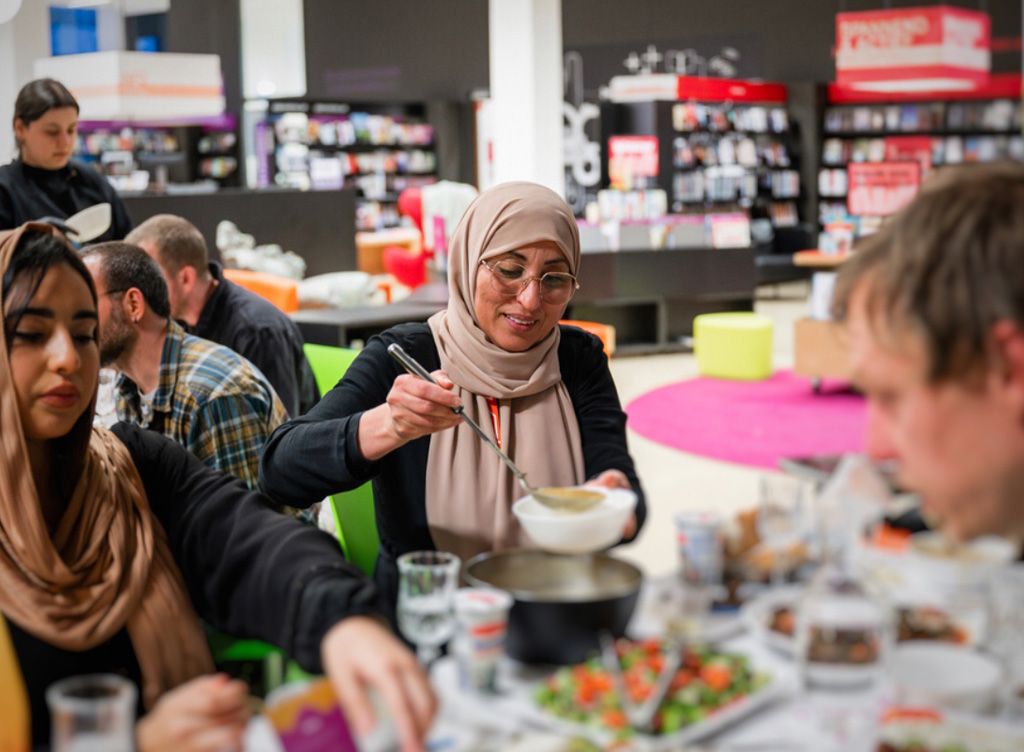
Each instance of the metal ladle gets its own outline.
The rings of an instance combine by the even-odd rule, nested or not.
[[[579,487],[546,487],[538,489],[529,484],[524,473],[514,463],[481,428],[472,418],[465,414],[463,407],[451,408],[455,414],[459,415],[466,424],[470,426],[481,440],[494,451],[515,475],[523,489],[540,503],[552,509],[571,512],[583,512],[600,503],[605,497],[602,492]],[[433,384],[437,383],[427,370],[417,361],[405,352],[399,344],[393,343],[387,347],[388,354],[400,364],[409,373]]]

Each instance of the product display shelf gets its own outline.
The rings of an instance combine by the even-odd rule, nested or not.
[[[857,235],[873,232],[884,216],[898,209],[915,192],[921,180],[933,170],[955,165],[1007,160],[1024,161],[1024,140],[1020,102],[1021,75],[992,75],[988,85],[969,91],[873,96],[833,84],[829,86],[822,131],[822,146],[818,158],[818,223],[826,229],[836,222],[851,226]],[[850,164],[879,165],[878,174],[856,180],[860,197],[850,198]],[[866,192],[871,192],[870,212],[860,210]],[[907,164],[918,164],[919,170],[902,169]]]
[[[742,210],[754,218],[769,218],[775,226],[793,226],[799,222],[797,203],[801,194],[798,150],[785,105],[785,88],[777,85],[766,99],[762,93],[755,99],[712,97],[682,99],[686,92],[681,88],[679,101],[626,102],[606,103],[602,108],[602,129],[605,165],[613,187],[621,173],[608,140],[617,136],[654,136],[657,140],[658,166],[645,174],[629,174],[628,181],[646,188],[657,187],[666,191],[671,212],[690,214]]]
[[[76,158],[95,165],[119,190],[130,192],[145,190],[150,187],[162,188],[166,183],[190,183],[211,178],[222,186],[238,186],[238,144],[236,120],[230,115],[191,121],[97,121],[83,120],[79,122]],[[149,172],[147,183],[142,171]]]
[[[266,100],[264,114],[256,124],[255,142],[259,164],[257,186],[273,185],[306,189],[332,189],[351,187],[357,190],[357,230],[374,230],[398,225],[397,198],[403,189],[430,184],[437,181],[437,161],[433,129],[426,121],[426,108],[421,104],[360,104],[336,101],[290,100]]]

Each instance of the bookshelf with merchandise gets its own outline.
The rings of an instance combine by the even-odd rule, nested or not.
[[[992,75],[988,85],[969,91],[878,95],[830,85],[824,115],[818,177],[818,221],[823,230],[839,225],[849,228],[856,236],[872,233],[886,216],[894,212],[915,195],[921,181],[931,172],[948,166],[1005,160],[1024,161],[1024,141],[1021,118],[1021,75]]]
[[[357,190],[357,230],[375,230],[399,225],[397,198],[403,189],[430,184],[437,181],[437,158],[434,146],[434,130],[426,120],[425,106],[415,104],[355,104],[344,102],[293,100],[268,100],[262,116],[255,124],[256,187],[278,186],[305,189],[337,189],[351,187]]]
[[[801,195],[798,146],[786,107],[786,88],[778,84],[679,77],[679,101],[617,102],[602,106],[602,123],[607,165],[609,157],[608,139],[618,134],[649,134],[658,138],[658,167],[656,176],[627,176],[632,188],[661,188],[666,192],[669,210],[675,214],[706,214],[741,210],[753,219],[766,218],[776,227],[792,227],[799,223],[798,203]],[[609,181],[614,188],[616,170],[609,164]],[[689,82],[701,88],[688,92]]]
[[[237,127],[236,119],[229,115],[178,122],[150,121],[101,121],[83,120],[79,122],[75,158],[96,166],[118,190],[124,193],[173,190],[179,186],[202,184],[208,188],[231,187],[240,185]]]

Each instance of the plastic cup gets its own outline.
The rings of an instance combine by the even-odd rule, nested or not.
[[[498,668],[504,655],[509,613],[513,600],[509,594],[500,590],[485,588],[464,588],[457,591],[455,597],[455,608],[458,630],[455,650],[459,671],[460,683],[464,688],[479,692],[497,693]]]
[[[679,554],[683,581],[688,584],[713,588],[722,583],[723,559],[722,520],[718,515],[710,512],[691,511],[675,514],[676,541]]]
[[[51,741],[53,752],[131,752],[134,748],[134,726],[137,694],[135,686],[123,677],[110,674],[96,674],[71,677],[57,682],[47,688],[46,697],[50,709],[52,726]]]

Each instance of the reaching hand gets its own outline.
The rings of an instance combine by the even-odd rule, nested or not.
[[[397,377],[387,398],[393,433],[406,442],[459,424],[460,417],[451,411],[460,405],[459,399],[451,391],[454,385],[443,371],[438,370],[431,374],[438,383],[434,385],[412,375],[404,374]]]
[[[395,724],[404,752],[423,752],[423,744],[437,708],[437,702],[426,675],[411,652],[377,621],[368,617],[354,616],[345,619],[333,627],[324,638],[321,649],[323,665],[343,709],[358,734],[367,735],[376,723],[369,695],[371,689],[384,702],[389,720]]]
[[[618,488],[631,490],[631,486],[626,476],[622,471],[615,469],[610,469],[603,472],[593,479],[584,484],[594,486],[612,489]],[[635,513],[628,518],[622,534],[624,538],[630,538],[636,534],[637,530],[637,521]]]
[[[166,693],[148,714],[136,723],[137,748],[141,752],[241,752],[244,733],[250,716],[247,686],[242,682],[221,674],[197,678]]]
[[[438,384],[432,384],[410,374],[402,374],[395,379],[385,403],[363,413],[359,426],[359,444],[364,457],[371,462],[412,440],[455,426],[460,422],[460,417],[451,410],[460,406],[460,401],[452,391],[454,384],[443,371],[438,370],[431,374]]]

